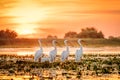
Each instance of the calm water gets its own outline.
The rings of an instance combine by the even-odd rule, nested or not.
[[[25,55],[32,55],[40,48],[37,47],[35,48],[0,48],[0,54],[10,54]],[[119,54],[120,52],[120,47],[102,47],[98,48],[83,48],[84,52],[84,54],[92,53],[93,54],[98,54],[96,53],[105,54]],[[51,47],[45,47],[43,48],[44,50],[44,54],[48,55],[50,50],[54,49]],[[71,47],[70,48],[70,53],[71,55],[74,54],[77,48]],[[61,48],[57,48],[58,53],[56,54],[59,55],[60,55],[63,50],[65,50],[65,47]]]
[[[0,48],[0,54],[10,54],[25,55],[34,55],[34,54],[39,48],[37,47],[35,48]],[[90,53],[95,54],[120,54],[120,47],[103,47],[99,48],[84,48],[83,51],[84,49],[84,54],[92,54]],[[110,75],[94,76],[90,76],[84,75],[80,78],[83,80],[120,80],[120,76],[117,74],[111,74]],[[16,76],[15,75],[13,76],[14,75],[10,76],[0,75],[0,79],[4,79],[11,80],[11,79],[16,80],[24,80],[22,79],[26,80],[30,80],[30,78],[32,78],[33,76],[28,75]],[[62,70],[56,70],[54,71],[57,75],[58,76],[52,79],[53,80],[68,80],[68,78],[66,77],[68,76],[62,76]],[[44,50],[44,54],[48,55],[50,50],[54,49],[51,47],[45,47],[43,48]],[[44,79],[45,80],[50,80],[48,79],[47,78],[48,75],[51,71],[49,70],[42,72],[44,77],[47,79]],[[69,72],[74,74],[72,75],[68,75],[72,77],[69,79],[70,80],[81,80],[76,78],[76,74],[73,73],[75,72],[71,72]],[[64,49],[65,51],[65,47],[61,48],[57,48],[58,52],[57,56],[58,54],[59,56]],[[70,48],[70,54],[74,54],[77,48],[71,47]],[[39,76],[35,76],[34,75],[34,79],[31,80],[38,80],[41,78]]]

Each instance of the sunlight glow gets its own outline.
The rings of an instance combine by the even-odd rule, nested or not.
[[[47,13],[46,10],[41,7],[37,5],[38,4],[33,1],[32,0],[28,2],[29,1],[20,0],[20,2],[12,9],[8,12],[8,15],[14,16],[16,18],[12,19],[12,22],[18,24],[17,27],[14,28],[15,31],[20,35],[26,35],[36,33],[35,31],[35,27],[36,28],[38,27],[38,23],[42,21],[46,18],[47,15],[45,14]]]
[[[19,33],[21,35],[31,34],[35,33],[35,30],[33,30],[37,27],[39,27],[35,24],[20,24],[16,29],[15,27],[15,31]]]
[[[35,23],[40,21],[44,19],[46,15],[43,13],[45,12],[36,8],[30,7],[32,8],[22,8],[14,11],[16,12],[12,13],[15,14],[13,15],[18,17],[16,19],[15,17],[15,21],[14,19],[13,22],[20,23]]]
[[[9,29],[15,30],[18,34],[18,37],[21,38],[29,38],[37,38],[41,37],[45,38],[49,35],[56,36],[59,38],[64,38],[65,34],[66,33],[70,31],[74,31],[78,33],[80,33],[81,29],[83,29],[87,27],[93,27],[103,32],[105,38],[109,38],[109,36],[119,37],[120,35],[120,0],[0,0],[0,30]],[[107,28],[111,27],[110,28],[110,29]]]
[[[40,6],[34,1],[33,0],[29,1],[20,0],[19,2],[20,3],[15,6],[17,7],[14,7],[10,12],[9,10],[8,15],[15,16],[16,17],[13,21],[13,22],[22,23],[31,23],[38,22],[42,20],[47,16],[46,13],[47,13],[45,9],[46,8],[44,8],[41,6]]]

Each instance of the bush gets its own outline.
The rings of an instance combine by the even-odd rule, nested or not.
[[[75,32],[69,31],[71,32],[65,33],[64,39],[65,38],[76,38],[77,37],[77,33]]]
[[[48,39],[57,39],[57,36],[48,35],[47,38]]]
[[[94,27],[88,28],[88,27],[84,29],[81,29],[81,32],[77,34],[78,33],[70,31],[66,33],[65,34],[64,38],[104,38],[104,36],[102,32],[103,31],[97,31]]]
[[[0,30],[0,39],[15,39],[17,37],[17,33],[14,31],[7,29],[5,30]]]
[[[104,36],[102,32],[103,31],[98,31],[94,28],[92,27],[90,28],[82,29],[80,33],[79,33],[77,37],[80,38],[104,38]]]
[[[11,41],[17,37],[17,33],[14,31],[7,29],[5,30],[0,30],[0,45],[4,45],[9,43],[14,41]]]

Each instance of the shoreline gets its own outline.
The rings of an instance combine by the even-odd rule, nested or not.
[[[83,54],[107,54],[105,55],[110,54],[120,54],[120,47],[107,47],[93,48],[83,47]],[[40,47],[34,47],[32,48],[0,48],[0,54],[10,54],[25,55],[34,55],[35,53],[39,48]],[[50,50],[54,49],[52,48],[54,47],[43,47],[43,53],[46,55],[48,55]],[[57,47],[57,55],[61,55],[61,52],[66,49],[64,48],[66,47]],[[70,47],[70,55],[74,55],[75,51],[79,48],[77,47]]]

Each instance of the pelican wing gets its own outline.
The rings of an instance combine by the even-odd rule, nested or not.
[[[64,61],[66,56],[66,51],[63,51],[61,55],[61,61]]]
[[[75,61],[80,61],[81,56],[82,58],[83,51],[81,47],[79,50],[76,50],[75,57]]]
[[[50,57],[50,61],[53,62],[55,60],[57,52],[56,50],[52,50],[51,52],[50,50],[49,57]]]
[[[37,61],[41,56],[42,58],[43,51],[41,50],[37,50],[34,56],[34,61]]]
[[[83,52],[82,46],[79,51],[80,58],[81,56],[82,58]]]

